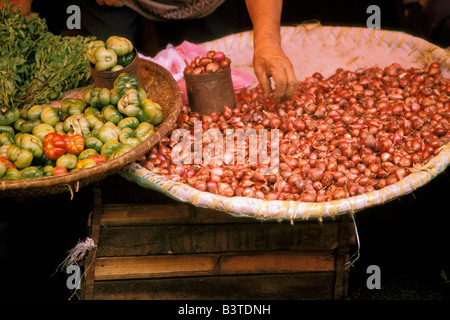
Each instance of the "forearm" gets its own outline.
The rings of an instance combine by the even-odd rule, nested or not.
[[[281,40],[280,35],[280,25],[282,6],[282,0],[246,0],[247,8],[253,25],[254,39],[255,46],[268,42],[280,44]]]

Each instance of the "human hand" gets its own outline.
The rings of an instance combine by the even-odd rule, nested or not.
[[[101,6],[105,5],[109,6],[118,7],[122,7],[123,5],[123,4],[122,0],[96,0],[97,4]]]
[[[278,43],[277,43],[267,41],[263,43],[255,42],[253,62],[253,66],[255,74],[263,90],[265,98],[268,98],[272,92],[272,89],[270,77],[272,77],[275,83],[275,88],[273,92],[273,98],[277,100],[290,98],[294,94],[298,84],[291,62]]]

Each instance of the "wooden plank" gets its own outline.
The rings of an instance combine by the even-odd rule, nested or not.
[[[213,274],[216,264],[217,256],[197,255],[165,255],[163,256],[151,256],[129,257],[118,257],[98,258],[96,263],[95,280],[140,279],[144,278],[167,277],[172,277],[190,275],[206,275]]]
[[[319,271],[334,271],[335,266],[333,252],[277,252],[258,254],[227,254],[221,255],[217,254],[197,255],[192,254],[186,255],[162,255],[130,257],[108,257],[98,258],[96,262],[95,277],[96,281],[106,280],[137,279],[168,277],[246,274],[283,273]]]
[[[258,223],[256,224],[224,224],[148,226],[112,227],[101,228],[98,250],[98,256],[126,256],[177,253],[200,253],[238,251],[308,250],[331,250],[337,247],[339,240],[339,224],[298,224]]]
[[[221,211],[206,208],[198,207],[194,207],[194,212],[196,217],[195,222],[198,223],[233,223],[237,224],[250,223],[275,223],[280,224],[277,222],[273,222],[258,220],[254,218],[250,217],[242,217],[234,216],[228,213]],[[289,223],[284,221],[283,223]]]
[[[330,251],[328,252],[285,252],[267,253],[232,255],[225,255],[220,257],[219,265],[220,267],[220,274],[239,274],[282,273],[309,272],[335,271],[335,255]]]
[[[242,300],[300,300],[311,299],[316,300],[333,299],[333,289],[334,273],[330,272],[303,273],[268,275],[254,275],[198,277],[190,277],[157,279],[135,280],[99,281],[95,283],[94,299],[109,300],[186,300],[231,300],[235,299]]]
[[[233,216],[227,213],[210,209],[197,207],[177,202],[168,201],[167,203],[161,204],[133,203],[105,203],[103,207],[102,226],[122,226],[139,225],[162,224],[195,224],[200,223],[204,224],[221,223],[263,223],[263,222],[253,218],[245,217],[239,217]],[[279,224],[281,223],[265,221],[264,223],[273,223]],[[283,223],[288,224],[288,222]]]
[[[140,225],[163,224],[183,224],[188,223],[193,217],[192,210],[187,205],[166,204],[152,205],[137,203],[132,203],[128,204],[104,204],[101,225],[106,227],[113,226],[133,226]]]

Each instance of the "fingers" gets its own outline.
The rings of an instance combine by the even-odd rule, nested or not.
[[[285,96],[288,85],[286,74],[286,71],[282,68],[278,68],[280,67],[276,68],[272,74],[273,79],[275,83],[275,88],[273,92],[273,99],[276,100],[280,100]]]
[[[278,44],[261,45],[261,42],[258,47],[255,47],[253,62],[253,66],[255,74],[264,92],[264,98],[268,98],[272,94],[272,98],[276,100],[287,99],[293,96],[297,88],[298,84],[293,67],[289,59]],[[271,80],[273,80],[275,86],[273,90]]]
[[[274,94],[273,95],[275,100],[287,99],[293,96],[298,86],[298,83],[292,66],[290,62],[281,67],[280,73],[275,73],[273,77],[274,78],[275,86]]]
[[[262,88],[264,94],[264,98],[267,99],[272,91],[271,84],[270,75],[267,74],[264,66],[255,62],[254,63],[254,71],[259,83]]]
[[[276,100],[288,99],[293,96],[297,88],[298,84],[293,68],[290,62],[287,58],[280,57],[272,58],[269,63],[267,60],[263,61],[259,61],[255,60],[254,67],[255,74],[263,90],[265,98],[268,98],[272,93],[272,98]],[[275,85],[274,91],[272,90],[271,79],[272,78]]]

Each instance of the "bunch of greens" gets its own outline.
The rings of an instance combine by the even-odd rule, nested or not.
[[[6,4],[0,10],[0,106],[24,108],[62,98],[63,91],[88,85],[92,82],[89,63],[85,56],[87,44],[95,38],[78,36],[65,36],[55,35],[48,31],[46,21],[36,15],[24,17],[14,5]]]

